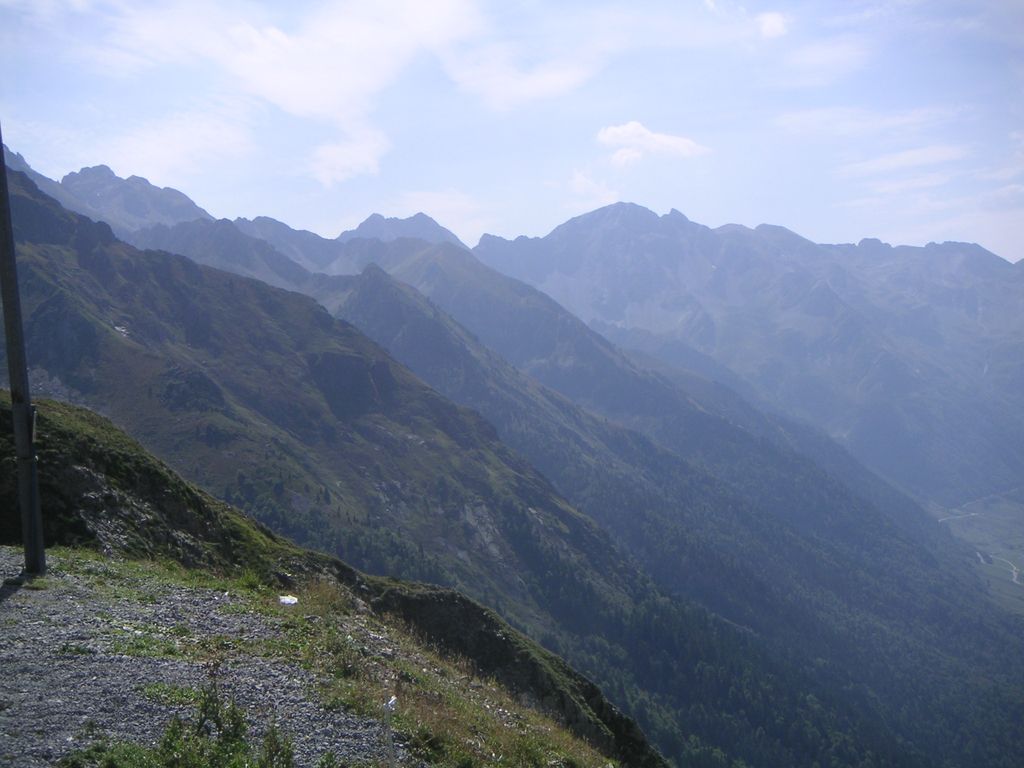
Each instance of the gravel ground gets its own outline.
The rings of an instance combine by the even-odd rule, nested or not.
[[[162,584],[147,587],[144,600],[134,596],[118,598],[96,586],[96,580],[65,571],[59,558],[51,555],[43,589],[6,583],[0,590],[0,767],[31,768],[50,765],[65,754],[103,736],[143,744],[156,743],[173,714],[191,715],[192,707],[164,703],[143,689],[152,684],[197,688],[209,682],[212,665],[184,659],[126,655],[125,645],[184,636],[191,640],[221,638],[227,643],[269,639],[282,635],[275,618],[243,611],[236,599],[218,591]],[[227,650],[215,670],[220,690],[242,707],[257,739],[269,723],[274,723],[293,740],[297,766],[314,766],[321,754],[331,749],[344,761],[385,760],[384,734],[380,722],[324,708],[312,691],[315,682],[310,672],[280,659],[265,658]],[[0,546],[0,579],[18,576],[23,562],[20,549]]]

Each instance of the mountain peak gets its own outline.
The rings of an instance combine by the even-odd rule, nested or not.
[[[657,214],[645,207],[631,202],[616,202],[598,209],[579,218],[594,216],[605,218],[613,218],[621,221],[625,220],[641,222],[648,222],[657,219]]]
[[[891,250],[892,246],[889,244],[877,238],[862,238],[858,244],[858,248],[861,248],[869,250],[877,250],[884,249]]]
[[[61,180],[62,185],[79,179],[86,180],[114,180],[118,178],[111,168],[104,164],[94,166],[84,167],[76,172],[67,173]]]
[[[336,238],[340,243],[356,239],[375,239],[385,242],[406,238],[418,239],[430,243],[450,243],[468,250],[456,235],[422,212],[406,218],[386,217],[379,213],[374,213],[367,217],[356,229],[343,232]]]
[[[108,222],[121,237],[157,224],[173,225],[198,219],[209,220],[213,217],[183,193],[173,188],[156,186],[140,176],[131,176],[126,179],[119,177],[109,166],[101,164],[69,173],[60,182],[61,202],[67,207],[92,218],[99,218]]]
[[[556,234],[596,228],[597,230],[618,229],[629,231],[637,231],[657,225],[659,218],[657,214],[650,210],[637,204],[628,202],[616,202],[575,217],[555,228],[549,236]]]
[[[27,173],[30,168],[22,155],[12,150],[5,144],[2,144],[2,150],[6,166],[8,170],[15,170]]]

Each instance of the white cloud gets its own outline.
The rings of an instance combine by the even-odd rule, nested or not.
[[[255,144],[251,133],[243,120],[236,115],[228,116],[215,111],[183,112],[146,122],[126,132],[101,140],[91,150],[93,162],[102,161],[122,175],[140,175],[157,185],[181,185],[184,178],[210,173],[218,161],[249,156],[254,152]]]
[[[614,54],[642,44],[658,45],[646,34],[648,25],[636,15],[609,8],[587,7],[583,10],[528,4],[507,4],[491,7],[487,18],[482,19],[473,36],[456,41],[441,52],[440,57],[447,74],[460,88],[476,97],[493,110],[504,111],[571,92],[584,84],[602,69]]]
[[[501,111],[511,109],[536,100],[554,97],[575,89],[588,80],[600,66],[599,56],[587,60],[558,57],[530,66],[516,64],[514,48],[504,44],[492,44],[457,53],[451,52],[444,55],[445,67],[450,77],[462,88],[478,97],[491,108]]]
[[[267,8],[256,4],[236,2],[229,5],[213,5],[195,0],[178,0],[169,3],[126,6],[111,18],[110,33],[91,50],[98,61],[137,69],[165,64],[187,65],[197,58],[214,65],[216,74],[233,78],[244,90],[294,115],[344,120],[347,113],[365,117],[369,99],[395,80],[399,72],[421,51],[438,49],[474,33],[479,23],[471,0],[437,0],[428,5],[414,0],[391,0],[373,3],[346,2],[326,4],[304,15],[288,27],[275,23]]]
[[[351,115],[363,120],[372,106],[372,99],[396,80],[400,72],[422,51],[435,51],[471,34],[476,28],[475,14],[468,0],[440,0],[426,4],[412,0],[396,0],[392,2],[334,4],[306,19],[299,31],[290,33],[273,26],[238,25],[230,30],[228,49],[219,59],[248,91],[293,114],[349,122]]]
[[[951,117],[956,111],[948,109],[926,108],[887,113],[858,108],[844,107],[830,107],[792,111],[782,114],[776,120],[776,124],[788,131],[796,133],[844,138],[876,135],[894,131],[914,130],[933,125]]]
[[[476,32],[479,22],[473,0],[437,0],[428,4],[412,0],[390,0],[372,3],[348,2],[322,4],[296,18],[287,26],[274,16],[274,8],[241,0],[213,5],[195,0],[174,0],[150,4],[116,4],[106,24],[106,34],[80,54],[109,74],[130,78],[160,67],[203,69],[204,84],[222,92],[241,92],[293,116],[322,121],[345,138],[315,148],[308,168],[311,175],[326,186],[362,173],[374,173],[390,145],[381,131],[368,126],[377,98],[421,52],[436,52]],[[151,153],[161,154],[158,144],[151,146]]]
[[[815,87],[829,85],[846,76],[863,68],[870,56],[870,48],[864,40],[852,37],[840,37],[821,40],[798,47],[789,53],[784,60],[785,67],[783,84],[796,87]]]
[[[884,155],[868,160],[848,164],[839,169],[843,175],[857,177],[877,175],[919,167],[943,164],[964,158],[970,153],[966,147],[949,145],[933,145]]]
[[[705,8],[679,3],[654,3],[638,12],[620,4],[587,4],[574,8],[542,3],[506,4],[489,7],[489,16],[471,39],[457,41],[442,52],[442,61],[451,80],[495,110],[506,111],[536,101],[567,94],[588,83],[617,56],[635,51],[679,50],[723,51],[761,39],[777,37],[788,33],[788,19],[778,11],[752,15],[738,3],[705,1]]]
[[[709,16],[713,18],[718,27],[713,36],[717,38],[724,34],[731,36],[735,41],[760,39],[765,40],[783,37],[789,33],[790,19],[786,14],[778,11],[766,11],[754,14],[746,8],[744,4],[733,0],[705,0],[704,4]],[[701,25],[704,34],[711,29],[705,25]]]
[[[616,202],[618,198],[618,194],[602,182],[597,181],[583,171],[575,170],[568,184],[568,188],[573,198],[569,206],[574,210],[592,210]]]
[[[618,167],[626,167],[633,164],[643,158],[643,153],[638,149],[634,147],[625,147],[615,151],[611,157],[612,164]]]
[[[347,136],[345,140],[321,145],[314,149],[308,167],[309,173],[325,187],[330,187],[337,183],[362,174],[377,174],[379,167],[379,159],[390,149],[390,144],[385,134],[373,129],[364,129]]]
[[[638,161],[646,154],[657,154],[688,158],[707,154],[712,150],[687,137],[653,132],[636,120],[621,125],[604,127],[597,133],[597,140],[606,146],[619,148],[611,155],[611,162],[618,167],[625,167]]]
[[[759,14],[755,17],[761,37],[768,39],[784,36],[788,30],[788,26],[786,18],[783,14],[776,12],[768,12]]]
[[[935,188],[947,184],[952,178],[950,174],[934,173],[929,173],[900,179],[880,181],[873,184],[872,189],[879,195],[900,195],[910,192]]]

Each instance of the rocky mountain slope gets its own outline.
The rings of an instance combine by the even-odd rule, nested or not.
[[[52,569],[45,579],[5,582],[2,597],[6,629],[26,641],[5,644],[0,727],[5,736],[0,759],[14,766],[43,765],[98,735],[150,742],[211,673],[260,720],[260,732],[276,719],[296,742],[300,765],[310,765],[328,749],[347,761],[382,758],[385,747],[380,707],[391,694],[400,696],[396,725],[410,759],[429,755],[435,764],[487,764],[495,749],[519,749],[547,760],[603,765],[610,757],[627,765],[664,765],[634,724],[617,712],[593,685],[476,604],[453,592],[365,576],[332,558],[299,549],[177,477],[107,421],[87,411],[58,403],[42,402],[38,430],[41,494]],[[13,473],[4,472],[0,484],[0,543],[13,544],[19,528]],[[9,400],[0,403],[0,464],[14,464]],[[16,575],[17,551],[0,548],[0,560],[6,576]],[[288,590],[299,594],[298,608],[279,604],[277,593]],[[59,700],[33,691],[33,685],[64,692]],[[477,740],[454,739],[460,728],[473,728]],[[470,676],[453,666],[453,653],[474,671]],[[488,676],[497,683],[473,682],[476,674]],[[554,718],[563,730],[553,731],[545,718]],[[426,720],[426,707],[441,709]],[[534,710],[512,701],[531,701]],[[42,636],[32,626],[48,625]],[[328,718],[329,707],[343,710]]]

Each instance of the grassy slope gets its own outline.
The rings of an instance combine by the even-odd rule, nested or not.
[[[486,763],[480,757],[502,747],[576,756],[588,764],[602,764],[584,744],[546,726],[535,714],[523,715],[533,723],[520,740],[493,721],[469,690],[451,684],[454,659],[503,685],[490,691],[507,710],[526,712],[511,697],[523,696],[562,723],[563,727],[628,764],[661,765],[634,724],[622,717],[590,682],[502,622],[496,615],[453,591],[362,575],[336,559],[299,548],[245,517],[237,510],[185,482],[107,420],[81,408],[43,400],[38,425],[40,489],[48,543],[101,549],[109,554],[150,559],[138,573],[119,565],[104,580],[109,588],[112,574],[140,585],[155,573],[168,580],[215,581],[234,589],[266,587],[287,586],[303,594],[303,620],[295,627],[291,653],[338,678],[327,687],[337,704],[368,708],[382,696],[385,685],[406,668],[405,701],[398,721],[422,747],[446,755],[441,745],[448,744],[454,758],[474,725],[488,736],[476,748],[472,765]],[[333,612],[350,613],[357,598],[371,605],[388,632],[402,638],[403,653],[389,666],[385,659],[360,660],[358,674],[343,673],[347,648],[329,640],[339,632]],[[15,473],[0,472],[0,543],[13,543],[18,534]],[[9,396],[0,392],[0,466],[13,465]],[[428,658],[444,665],[448,673],[426,674],[416,658]],[[445,650],[446,661],[423,646],[423,642]]]

